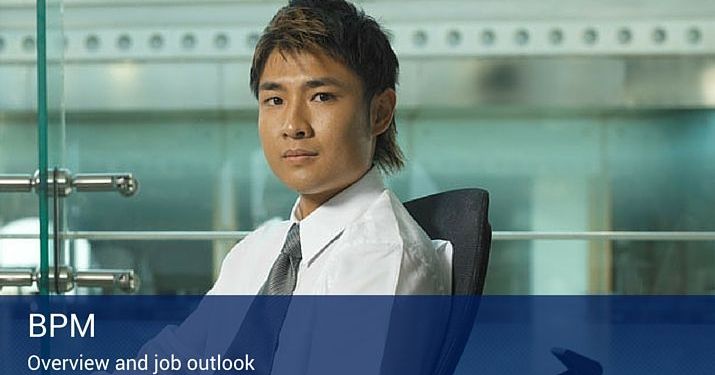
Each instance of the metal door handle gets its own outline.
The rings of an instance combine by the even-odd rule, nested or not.
[[[67,169],[59,169],[57,175],[57,182],[53,173],[48,172],[48,192],[53,192],[55,181],[58,188],[59,196],[64,197],[69,195],[74,191],[83,192],[117,191],[123,196],[129,197],[135,194],[138,190],[138,181],[132,174],[128,173],[92,174],[78,174],[72,175]],[[39,170],[32,175],[24,175],[16,174],[0,175],[0,192],[29,192],[33,190],[38,191],[40,183]]]
[[[86,191],[90,192],[95,191],[106,191],[117,190],[122,196],[131,196],[135,194],[138,189],[138,182],[131,174],[125,173],[127,174],[79,174],[75,175],[72,181],[72,186],[78,191]]]
[[[4,175],[0,175],[0,192],[30,192],[33,187],[33,182],[32,175],[10,175],[6,174]]]
[[[72,267],[68,266],[59,266],[59,291],[68,292],[77,287],[88,287],[117,288],[128,293],[133,293],[139,288],[139,279],[133,270],[122,270],[118,269],[114,270],[107,269],[97,270],[73,271]],[[33,268],[0,268],[0,290],[3,287],[16,287],[31,286],[39,281],[40,277],[40,272]],[[49,273],[49,281],[51,285],[55,285],[55,277],[53,272]]]

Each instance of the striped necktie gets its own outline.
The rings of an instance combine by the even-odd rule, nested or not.
[[[291,295],[296,287],[297,277],[300,262],[302,258],[300,240],[299,227],[299,223],[294,223],[291,227],[287,235],[281,252],[275,261],[266,280],[259,293],[265,295]]]
[[[228,357],[240,358],[246,353],[250,354],[255,360],[255,373],[264,375],[271,374],[275,352],[278,346],[279,337],[296,283],[299,265],[302,257],[300,244],[299,225],[294,222],[288,233],[282,249],[271,269],[268,277],[260,290],[259,295],[255,297],[237,334],[226,353]]]

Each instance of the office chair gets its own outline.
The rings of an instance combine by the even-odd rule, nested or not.
[[[431,239],[447,239],[453,244],[452,271],[452,292],[453,298],[448,302],[449,315],[443,335],[439,337],[411,336],[416,341],[430,340],[427,348],[420,347],[414,350],[402,340],[410,336],[412,328],[425,322],[411,322],[407,319],[398,319],[392,322],[395,327],[395,343],[386,346],[386,359],[382,365],[382,374],[404,373],[408,368],[411,374],[429,374],[452,375],[463,352],[472,329],[480,301],[472,296],[481,295],[484,286],[491,242],[491,227],[488,220],[488,192],[480,189],[462,189],[435,194],[405,202],[404,206]],[[393,312],[397,311],[396,316],[403,318],[420,309],[420,300],[403,300],[393,307]],[[438,354],[426,362],[431,369],[421,367],[415,363],[425,349],[430,353]],[[426,302],[426,309],[434,308],[434,302]]]
[[[435,194],[405,202],[404,206],[415,220],[432,239],[447,239],[453,244],[452,281],[452,295],[481,295],[484,285],[491,242],[491,227],[488,220],[488,208],[489,200],[487,191],[480,189],[459,189]]]

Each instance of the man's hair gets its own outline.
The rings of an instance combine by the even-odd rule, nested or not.
[[[387,89],[395,89],[397,81],[399,66],[397,58],[391,47],[386,33],[374,19],[344,0],[291,0],[288,5],[280,9],[267,26],[257,43],[250,73],[250,87],[257,98],[259,81],[269,55],[275,50],[284,53],[323,53],[344,64],[355,73],[363,83],[365,101],[369,104],[373,97]],[[387,173],[398,171],[404,165],[403,156],[396,139],[397,133],[394,115],[388,129],[377,137],[373,163]]]

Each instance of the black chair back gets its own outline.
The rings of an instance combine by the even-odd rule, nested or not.
[[[488,218],[488,209],[489,201],[488,192],[481,189],[459,189],[435,194],[409,201],[403,204],[415,220],[425,231],[431,239],[445,239],[451,241],[453,248],[453,259],[452,266],[453,274],[452,295],[481,295],[484,285],[488,262],[491,239],[491,228]]]
[[[416,221],[425,231],[431,239],[445,239],[450,241],[453,247],[452,272],[452,295],[456,296],[452,301],[450,315],[439,358],[433,373],[441,375],[449,375],[453,374],[466,345],[474,323],[480,300],[468,296],[481,295],[484,287],[491,243],[491,228],[488,218],[489,197],[487,191],[480,189],[462,189],[444,192],[420,198],[404,203],[404,205]]]

